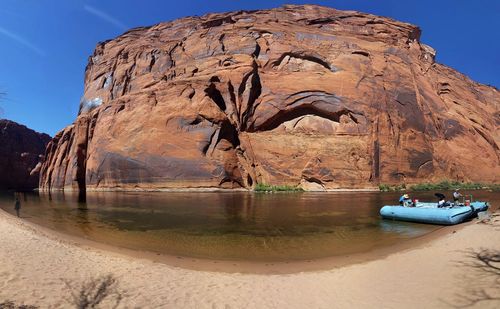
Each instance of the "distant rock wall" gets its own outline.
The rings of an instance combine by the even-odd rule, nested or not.
[[[49,135],[36,132],[24,126],[9,120],[0,119],[0,189],[4,189],[27,190],[37,188],[39,180],[39,171],[41,167],[42,158],[45,152],[45,147],[51,139]]]
[[[113,189],[117,190],[208,187],[215,188],[252,188],[256,183],[298,185],[310,189],[358,188],[375,186],[380,183],[407,183],[448,179],[463,181],[497,182],[500,174],[499,127],[499,94],[498,89],[476,83],[452,69],[434,62],[436,52],[430,47],[419,42],[420,31],[418,27],[390,19],[352,11],[341,11],[324,7],[305,5],[250,12],[243,11],[185,18],[149,27],[132,29],[115,39],[100,43],[89,60],[85,75],[85,91],[80,106],[80,113],[75,123],[57,134],[48,146],[39,184],[42,189]]]

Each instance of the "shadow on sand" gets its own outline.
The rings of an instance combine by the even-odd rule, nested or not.
[[[456,266],[462,268],[464,273],[463,280],[464,284],[462,292],[455,294],[455,300],[448,305],[457,308],[482,307],[500,308],[500,250],[494,249],[488,249],[482,248],[475,250],[471,249],[463,252],[465,256],[464,260],[456,262]],[[497,229],[500,227],[499,213],[495,213],[489,218],[482,221],[480,223],[491,225],[492,228]]]
[[[123,292],[118,287],[117,279],[113,276],[111,274],[91,279],[83,283],[77,284],[71,282],[67,280],[63,280],[71,296],[67,301],[79,309],[94,308],[101,306],[104,308],[117,308],[123,297]]]

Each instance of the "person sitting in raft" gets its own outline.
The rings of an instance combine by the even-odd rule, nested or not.
[[[409,205],[411,202],[411,200],[408,194],[406,193],[404,194],[400,197],[399,202],[401,206],[409,206]]]
[[[445,207],[453,206],[450,201],[446,201],[445,198],[441,198],[440,200],[439,198],[438,204],[438,208]]]
[[[446,202],[446,198],[444,194],[440,193],[435,193],[434,195],[438,198],[438,202],[437,207],[439,208],[443,207],[450,206],[450,203],[448,202]]]
[[[438,202],[438,208],[444,207],[446,202],[445,203],[445,199],[444,198],[440,198]]]
[[[459,204],[459,201],[462,196],[462,195],[459,191],[459,189],[455,189],[453,193],[454,204],[457,205]]]

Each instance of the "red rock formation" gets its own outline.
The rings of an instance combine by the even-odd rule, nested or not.
[[[42,157],[45,151],[45,147],[50,140],[50,136],[36,132],[24,126],[9,120],[0,119],[0,189],[5,189],[28,190],[38,187],[40,163]]]
[[[434,61],[435,50],[419,42],[420,29],[412,25],[364,13],[306,5],[251,12],[243,11],[186,18],[149,27],[133,29],[113,40],[100,43],[89,60],[85,75],[85,91],[76,122],[59,133],[49,144],[39,186],[44,189],[147,189],[204,187],[227,188],[251,187],[257,183],[297,185],[315,189],[367,187],[383,183],[419,182],[446,179],[497,182],[499,173],[499,93],[497,89],[476,83],[459,73]]]

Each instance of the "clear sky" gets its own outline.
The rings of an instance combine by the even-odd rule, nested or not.
[[[73,122],[77,115],[79,100],[82,95],[84,71],[87,61],[97,42],[116,37],[130,28],[149,25],[186,16],[243,9],[247,10],[277,7],[283,4],[313,3],[341,9],[356,10],[376,14],[419,25],[423,31],[422,41],[437,50],[437,61],[452,67],[479,82],[500,87],[500,1],[496,0],[371,0],[330,1],[320,0],[296,1],[267,0],[263,1],[252,0],[183,0],[179,1],[151,0],[2,0],[0,8],[0,92],[8,93],[0,103],[0,118],[7,118],[26,125],[32,129],[52,135]]]

